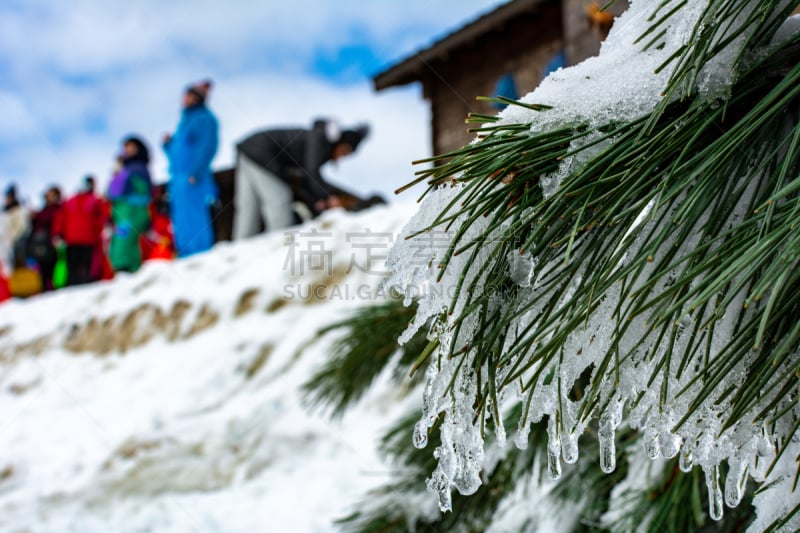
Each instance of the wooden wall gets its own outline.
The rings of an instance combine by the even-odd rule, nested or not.
[[[469,126],[464,122],[469,112],[493,115],[498,111],[488,103],[476,101],[476,96],[492,96],[499,78],[509,71],[514,74],[518,95],[522,96],[535,88],[542,79],[545,66],[563,46],[561,10],[558,2],[548,2],[534,14],[515,18],[502,27],[483,35],[469,46],[458,49],[449,56],[431,63],[422,82],[425,99],[430,100],[432,108],[432,133],[434,154],[442,154],[466,145],[474,136],[467,131]]]

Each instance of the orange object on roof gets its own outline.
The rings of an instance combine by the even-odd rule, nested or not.
[[[591,26],[604,29],[610,28],[613,22],[614,18],[612,14],[606,11],[603,11],[599,3],[595,0],[593,0],[590,4],[585,7],[585,11]]]

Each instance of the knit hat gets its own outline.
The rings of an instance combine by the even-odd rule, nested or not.
[[[94,191],[95,187],[95,179],[93,175],[86,175],[81,181],[79,188],[79,192],[90,192]]]
[[[360,125],[352,129],[347,129],[342,131],[338,142],[346,144],[352,147],[352,150],[355,152],[360,142],[368,136],[369,130],[369,126],[365,124],[364,125]]]
[[[212,81],[207,79],[190,85],[186,88],[186,92],[195,95],[199,99],[201,103],[205,101],[212,86]]]

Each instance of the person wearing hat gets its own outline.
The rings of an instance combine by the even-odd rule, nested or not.
[[[295,221],[293,202],[303,203],[314,216],[326,209],[341,206],[338,200],[321,174],[321,166],[330,161],[335,161],[356,151],[369,132],[367,125],[341,130],[334,121],[318,119],[310,129],[271,129],[257,132],[238,142],[234,200],[235,205],[234,240],[243,239],[258,233],[262,220],[268,231],[278,230],[292,225]]]
[[[165,136],[163,146],[169,162],[169,196],[176,248],[179,256],[186,256],[207,250],[214,244],[214,236],[210,208],[216,201],[218,192],[210,166],[218,148],[218,121],[205,104],[212,85],[210,81],[203,81],[186,87],[183,97],[183,109],[180,121],[174,134]]]

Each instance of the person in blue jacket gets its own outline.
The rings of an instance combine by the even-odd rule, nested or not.
[[[210,166],[218,146],[218,121],[205,104],[211,87],[211,81],[203,81],[189,86],[184,92],[182,116],[174,134],[165,136],[163,145],[169,162],[170,181],[168,185],[175,244],[178,256],[182,257],[208,250],[214,243],[214,231],[210,207],[217,200],[218,192]]]

